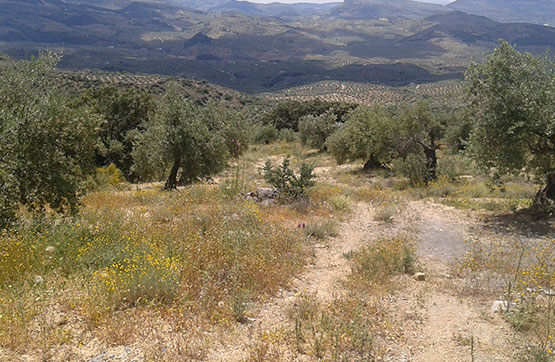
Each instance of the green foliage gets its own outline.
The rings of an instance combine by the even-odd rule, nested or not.
[[[393,169],[399,174],[407,178],[412,186],[416,186],[425,185],[427,176],[426,167],[426,160],[424,155],[418,154],[410,154],[404,159],[400,158],[393,161]]]
[[[255,126],[252,135],[252,139],[253,143],[262,144],[269,144],[275,141],[279,138],[280,132],[272,125],[267,124],[265,125],[259,125]]]
[[[124,182],[125,182],[125,178],[122,172],[112,163],[105,167],[97,168],[95,174],[90,176],[88,182],[89,180],[88,190],[97,190],[115,187]]]
[[[317,116],[329,111],[336,114],[338,122],[342,122],[342,118],[355,106],[350,104],[337,102],[327,102],[319,100],[314,100],[309,102],[291,101],[282,102],[265,115],[264,120],[263,118],[264,123],[272,125],[279,130],[284,129],[290,129],[298,132],[300,119],[309,115]]]
[[[555,63],[553,58],[537,58],[528,53],[521,53],[505,42],[501,42],[499,47],[487,57],[486,62],[480,65],[476,64],[471,65],[466,72],[467,94],[471,101],[468,108],[476,115],[476,127],[470,138],[469,154],[480,166],[490,169],[494,168],[498,174],[519,173],[523,170],[536,173],[539,177],[546,177],[548,181],[544,196],[551,201],[555,200],[555,111]]]
[[[154,117],[147,124],[146,130],[139,137],[139,141],[133,152],[133,157],[135,162],[132,170],[140,179],[152,179],[158,177],[171,167],[165,187],[171,189],[176,187],[177,183],[186,184],[202,178],[206,178],[220,171],[225,167],[230,156],[236,156],[242,153],[246,146],[246,133],[237,119],[231,114],[224,112],[220,112],[210,107],[199,107],[179,94],[176,89],[170,89],[162,100]]]
[[[152,114],[155,108],[155,103],[152,97],[147,93],[132,89],[121,89],[113,86],[85,91],[77,102],[88,105],[103,118],[99,134],[100,144],[96,154],[97,165],[103,167],[112,163],[123,172],[128,179],[131,175],[131,168],[133,161],[131,153],[134,139],[146,121]]]
[[[327,147],[338,163],[342,163],[361,159],[379,165],[385,165],[389,163],[395,154],[394,146],[396,141],[397,134],[396,127],[389,114],[382,109],[376,108],[371,108],[360,106],[349,113],[343,126],[336,132],[330,136],[326,142]]]
[[[279,139],[288,142],[293,142],[297,140],[297,133],[290,129],[283,129],[279,131]]]
[[[263,169],[265,180],[280,192],[282,197],[290,201],[297,200],[306,196],[307,189],[315,185],[315,181],[316,175],[313,174],[314,167],[304,163],[301,164],[298,175],[296,175],[290,165],[290,158],[286,157],[283,161],[281,166],[274,169],[269,160],[267,160]]]
[[[339,124],[337,121],[337,117],[333,112],[327,111],[319,116],[308,115],[301,118],[299,122],[299,129],[300,141],[304,144],[322,151],[326,150],[326,139],[330,136],[339,128]]]
[[[399,118],[401,138],[407,141],[417,148],[421,149],[425,158],[424,168],[425,174],[425,182],[427,183],[436,179],[437,159],[436,151],[440,148],[440,141],[445,134],[447,117],[443,113],[432,110],[427,103],[419,103],[419,104],[405,108]],[[411,159],[411,166],[417,166],[416,159]]]
[[[555,72],[553,59],[535,57],[527,53],[520,53],[506,42],[501,42],[500,46],[489,56],[484,64],[472,64],[466,72],[466,78],[472,111],[476,114],[477,126],[471,137],[471,146],[469,154],[481,165],[488,167],[497,167],[500,173],[520,172],[524,168],[546,175],[555,169],[555,112]]]
[[[51,54],[43,54],[29,62],[13,62],[1,70],[0,85],[0,227],[4,226],[12,219],[18,202],[36,211],[43,210],[47,207],[57,211],[68,209],[74,210],[77,205],[84,176],[93,170],[93,160],[98,118],[84,107],[71,107],[67,98],[52,83],[53,75],[59,56]]]

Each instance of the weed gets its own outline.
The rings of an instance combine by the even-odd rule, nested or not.
[[[305,234],[309,237],[313,237],[317,239],[324,240],[330,237],[335,237],[338,233],[338,225],[337,221],[333,220],[323,220],[323,221],[308,223],[304,229]]]
[[[410,241],[399,237],[390,239],[385,238],[378,240],[375,244],[362,249],[351,258],[353,272],[350,277],[350,282],[354,284],[370,287],[385,283],[392,276],[403,273],[414,273],[417,267],[414,249]]]

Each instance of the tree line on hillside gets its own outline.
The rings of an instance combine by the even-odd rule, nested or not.
[[[480,167],[495,177],[508,174],[528,173],[545,182],[545,186],[536,194],[535,205],[553,205],[555,198],[555,61],[547,56],[535,57],[527,53],[521,53],[505,42],[501,42],[499,47],[482,64],[472,63],[465,73],[467,105],[457,108],[442,107],[433,109],[428,103],[387,107],[381,106],[369,107],[365,106],[339,105],[327,102],[316,101],[303,103],[294,101],[283,102],[265,116],[261,140],[273,131],[277,139],[277,132],[287,128],[298,131],[301,142],[320,151],[327,151],[333,155],[338,163],[359,160],[365,161],[364,169],[397,167],[414,184],[427,184],[438,177],[438,150],[443,149],[457,153],[462,151]]]
[[[87,178],[95,175],[96,168],[114,165],[129,182],[166,179],[166,188],[173,189],[178,185],[205,178],[222,170],[230,158],[239,156],[248,146],[246,127],[241,115],[209,106],[200,106],[185,98],[177,84],[172,85],[161,99],[156,99],[147,93],[132,89],[120,89],[115,87],[87,90],[76,96],[63,93],[57,86],[55,68],[61,57],[50,52],[28,62],[12,60],[1,69],[0,86],[0,228],[5,227],[13,220],[20,205],[39,213],[47,209],[63,212],[74,212],[78,204],[79,196],[84,192]]]
[[[46,53],[28,62],[8,62],[0,70],[0,227],[6,227],[14,219],[17,209],[22,206],[30,210],[75,211],[86,180],[98,172],[97,168],[112,165],[130,182],[164,180],[167,189],[209,177],[223,170],[231,158],[240,156],[251,142],[269,143],[278,139],[293,140],[298,137],[301,142],[322,152],[330,152],[339,163],[363,159],[365,169],[380,167],[398,169],[415,184],[425,184],[436,179],[442,166],[437,157],[438,150],[462,151],[481,167],[497,175],[526,172],[546,182],[535,198],[536,205],[553,205],[555,198],[555,93],[554,60],[548,57],[536,57],[518,51],[503,41],[483,64],[472,64],[466,72],[467,104],[457,109],[433,108],[427,104],[380,107],[368,107],[336,102],[282,102],[264,113],[247,109],[241,114],[225,111],[214,106],[201,106],[187,99],[176,83],[159,99],[138,90],[111,87],[87,90],[75,96],[60,91],[56,84],[55,71],[59,56]]]

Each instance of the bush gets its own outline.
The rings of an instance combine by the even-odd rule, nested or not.
[[[279,131],[279,139],[288,142],[293,142],[297,140],[297,135],[293,130],[289,129],[283,129]]]
[[[278,130],[274,126],[270,125],[258,125],[253,128],[252,139],[253,143],[260,144],[269,144],[278,140],[280,134]]]
[[[332,237],[337,236],[338,232],[338,223],[334,220],[326,220],[318,222],[312,223],[308,223],[305,228],[304,231],[307,236],[322,240]]]
[[[122,172],[112,163],[110,165],[101,168],[97,168],[95,174],[89,178],[88,183],[88,190],[97,190],[115,187],[122,183],[126,181]]]
[[[307,196],[306,191],[311,187],[315,185],[315,181],[316,175],[313,174],[314,167],[307,165],[309,164],[302,163],[299,170],[299,176],[295,175],[294,171],[290,166],[290,159],[288,157],[283,160],[281,167],[273,168],[269,160],[267,160],[263,170],[265,180],[280,192],[281,196],[289,201],[294,201]]]
[[[394,160],[393,164],[393,168],[398,174],[407,178],[412,186],[418,186],[426,184],[427,175],[426,164],[426,160],[424,156],[420,154],[410,154],[404,159],[400,159]]]
[[[326,140],[339,128],[339,124],[337,121],[337,116],[333,113],[328,111],[318,116],[310,115],[302,117],[299,122],[299,133],[301,142],[304,144],[322,151],[326,150]]]

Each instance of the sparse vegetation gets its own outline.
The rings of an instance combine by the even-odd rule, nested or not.
[[[437,98],[425,104],[402,99],[402,105],[384,108],[323,101],[247,105],[235,114],[215,100],[234,101],[235,97],[200,80],[181,84],[166,82],[155,95],[117,88],[94,88],[110,80],[100,79],[88,91],[72,99],[53,85],[56,56],[44,55],[30,62],[6,62],[0,69],[0,203],[0,359],[89,360],[113,353],[116,358],[159,360],[360,361],[444,358],[482,360],[552,360],[553,352],[555,249],[552,220],[528,211],[549,170],[549,158],[521,147],[511,176],[507,166],[475,158],[489,121],[511,122],[515,132],[528,129],[511,121],[541,122],[541,136],[551,128],[549,83],[533,102],[507,106],[512,117],[483,114],[495,108],[483,97],[468,108],[437,104]],[[512,75],[536,76],[525,71],[530,64],[544,68],[546,60],[524,56],[503,45],[487,62],[508,56],[525,64],[513,72],[514,61],[501,69]],[[499,69],[477,66],[469,71],[470,88],[497,77]],[[542,152],[549,152],[548,141],[536,133]],[[482,168],[490,165],[500,176],[492,179]],[[204,100],[187,93],[190,86],[197,87]],[[428,90],[411,86],[411,92],[432,92]],[[511,339],[490,337],[511,334]],[[484,91],[478,86],[473,97]]]

